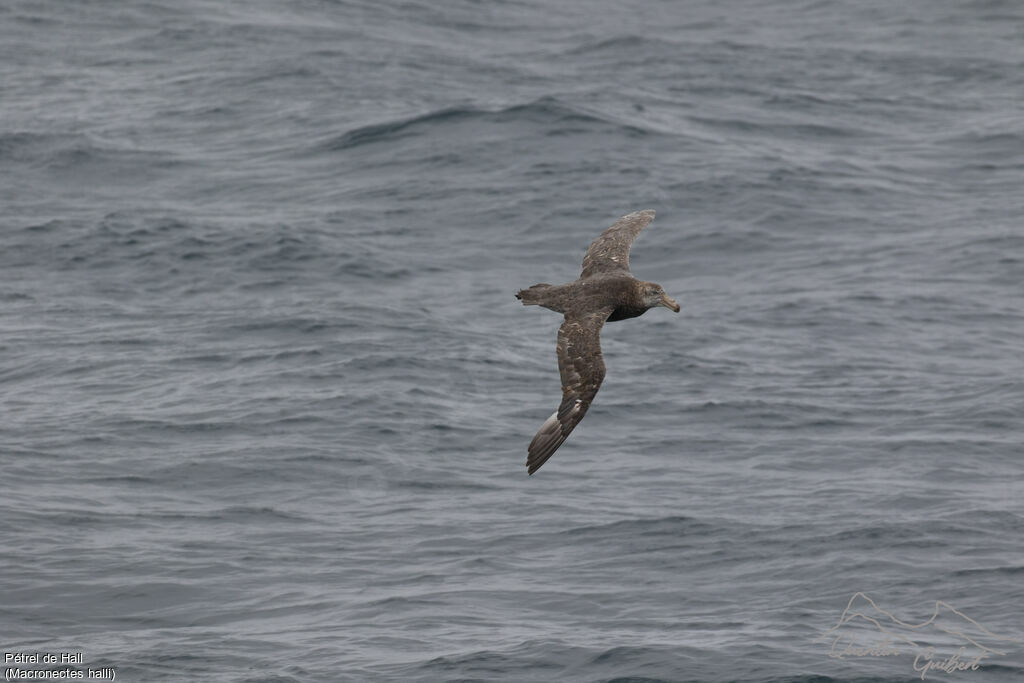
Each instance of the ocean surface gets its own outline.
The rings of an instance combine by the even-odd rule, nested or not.
[[[411,681],[1008,682],[1024,678],[1024,6],[1015,0],[497,1],[266,0],[6,0],[0,7],[0,637],[6,678],[79,671],[88,680],[227,682]],[[526,476],[526,444],[561,399],[554,347],[559,315],[515,301],[517,288],[576,279],[587,244],[621,215],[644,208],[658,212],[631,252],[634,275],[661,283],[681,305],[603,328],[607,378],[586,419],[538,474]]]

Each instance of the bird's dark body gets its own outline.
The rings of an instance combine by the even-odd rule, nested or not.
[[[542,283],[521,291],[517,296],[526,305],[538,305],[563,314],[571,309],[590,310],[597,310],[608,307],[614,307],[606,321],[616,321],[640,316],[648,310],[636,288],[642,282],[631,276],[610,275],[578,280],[561,285],[550,285]]]
[[[539,305],[564,315],[556,346],[563,396],[558,410],[547,419],[528,446],[527,471],[532,474],[549,459],[585,415],[605,376],[605,368],[600,346],[600,331],[605,322],[638,317],[653,306],[664,306],[679,313],[679,307],[658,284],[638,280],[629,272],[629,250],[636,236],[654,217],[654,211],[640,211],[625,216],[601,234],[590,246],[583,260],[583,268],[579,279],[562,285],[537,284],[518,292],[516,296],[525,305]]]
[[[620,306],[613,310],[613,311],[606,321],[607,322],[617,321],[641,316],[649,309],[645,308],[639,308],[631,306]]]

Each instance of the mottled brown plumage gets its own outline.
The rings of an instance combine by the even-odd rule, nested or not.
[[[635,279],[629,271],[629,250],[637,235],[654,219],[655,211],[647,210],[626,215],[601,234],[590,246],[583,260],[583,270],[578,280],[557,286],[541,283],[520,291],[515,295],[526,305],[540,305],[565,315],[558,333],[557,352],[563,395],[559,409],[546,420],[528,446],[527,473],[532,474],[549,459],[585,415],[605,376],[605,368],[600,346],[600,330],[605,322],[637,317],[653,306],[665,306],[679,313],[679,305],[666,295],[660,285]]]

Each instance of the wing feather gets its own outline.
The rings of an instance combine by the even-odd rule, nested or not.
[[[600,344],[600,330],[613,309],[606,308],[581,314],[567,313],[558,333],[557,352],[563,394],[560,406],[543,424],[528,446],[527,473],[532,474],[545,463],[566,439],[578,423],[583,419],[605,376],[605,369]]]
[[[599,273],[616,272],[629,272],[629,253],[632,244],[641,231],[655,218],[654,210],[645,210],[626,215],[602,233],[590,246],[583,260],[581,278],[587,278]]]

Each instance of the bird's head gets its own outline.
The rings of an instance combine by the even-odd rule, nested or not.
[[[659,306],[663,306],[672,310],[677,313],[681,310],[677,302],[668,296],[660,285],[650,282],[644,282],[642,285],[642,294],[644,303],[648,309]]]

